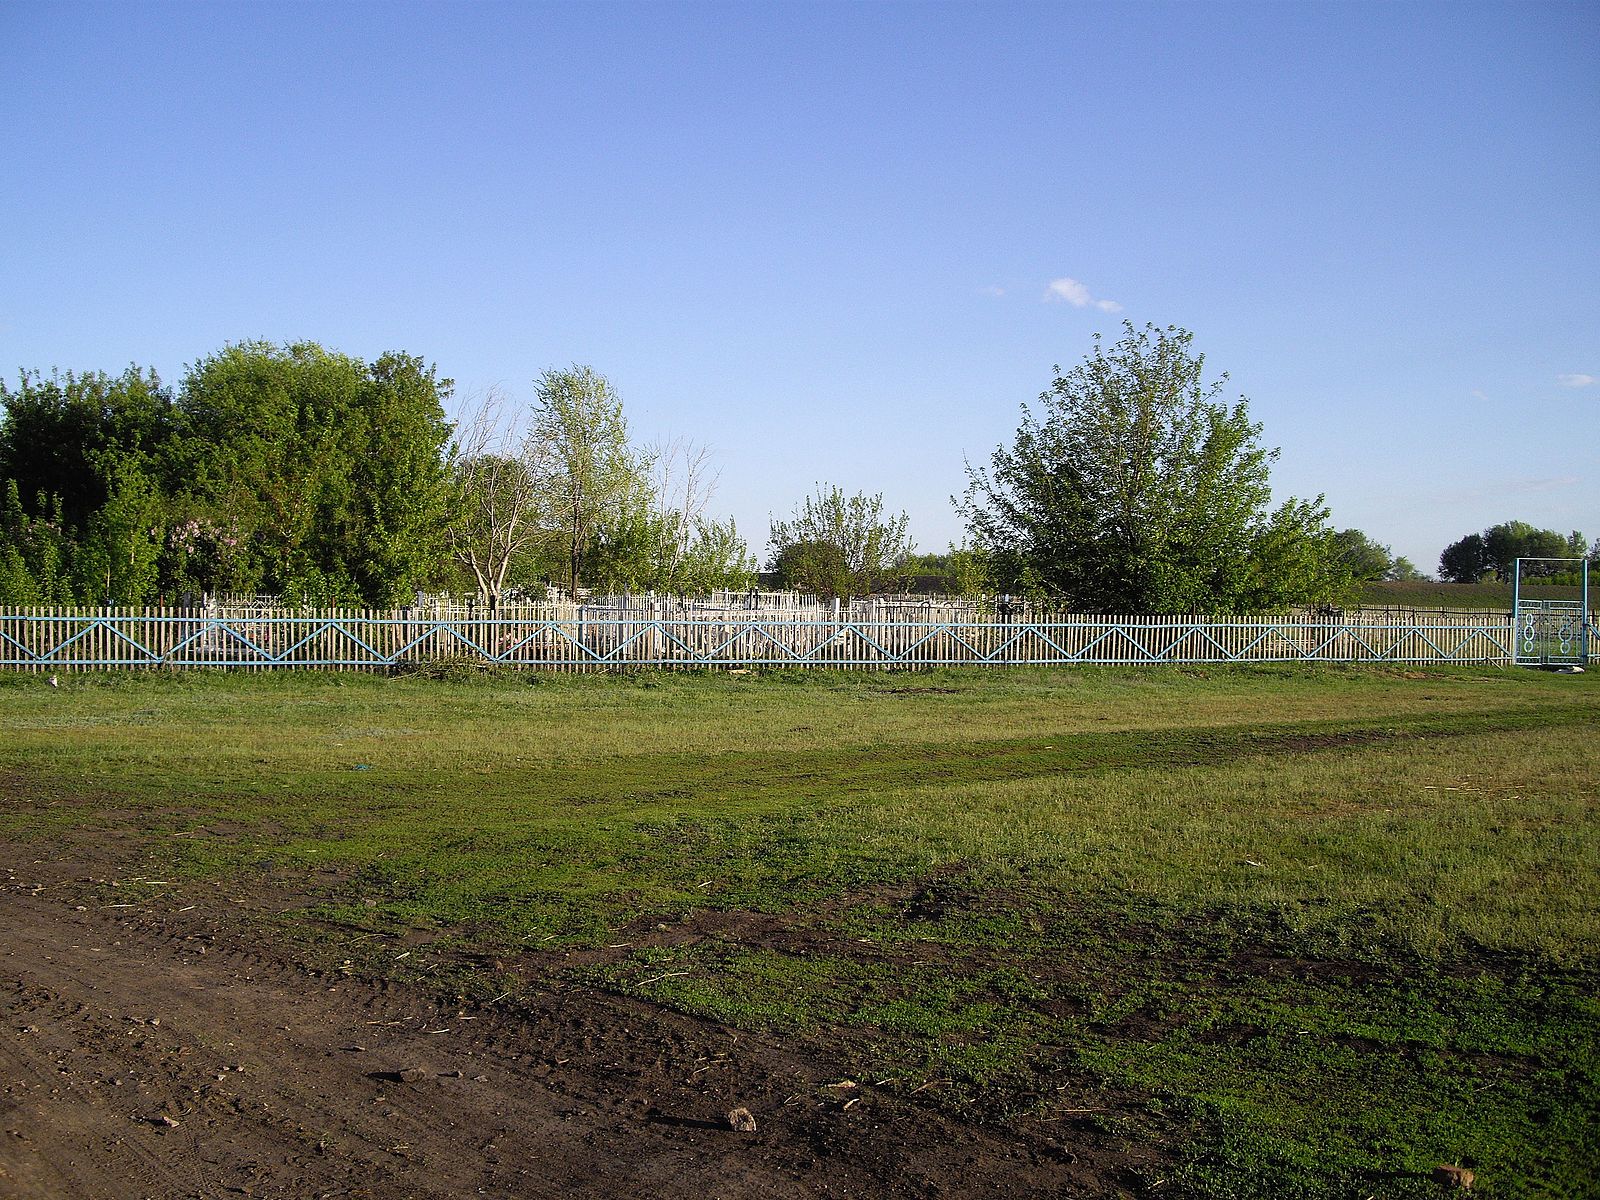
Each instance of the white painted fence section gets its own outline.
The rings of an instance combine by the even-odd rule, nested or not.
[[[1509,614],[1431,615],[1421,620],[1370,619],[1353,612],[1334,619],[1314,614],[1256,619],[1074,614],[1048,619],[975,619],[965,614],[906,609],[869,620],[843,610],[837,620],[801,609],[790,614],[728,609],[714,615],[547,604],[523,608],[443,614],[420,611],[302,610],[23,609],[0,612],[0,667],[29,671],[171,668],[390,670],[444,662],[548,670],[798,667],[873,669],[951,666],[1266,662],[1511,663],[1515,631]],[[1586,630],[1591,651],[1600,652],[1593,625]]]

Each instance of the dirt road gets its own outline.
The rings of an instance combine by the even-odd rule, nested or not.
[[[839,1077],[783,1045],[567,983],[554,983],[515,1004],[462,1006],[411,985],[308,970],[262,935],[243,900],[219,884],[149,899],[107,899],[107,861],[76,849],[53,860],[40,843],[0,844],[0,1196],[29,1200],[65,1198],[272,1197],[818,1197],[1099,1196],[1124,1194],[1126,1160],[1011,1127],[976,1127],[867,1086],[847,1109],[824,1092]],[[759,1125],[753,1134],[730,1130],[726,1113],[747,1106]]]

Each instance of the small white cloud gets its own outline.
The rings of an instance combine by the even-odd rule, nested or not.
[[[1557,376],[1557,381],[1560,385],[1571,388],[1581,388],[1591,386],[1600,381],[1595,376],[1587,374],[1566,373]]]
[[[1005,289],[997,285],[989,285],[979,289],[980,294],[996,298],[1005,296]]]
[[[1470,393],[1474,398],[1480,401],[1488,401],[1489,398],[1486,393],[1479,389],[1475,389]]]
[[[1114,300],[1106,299],[1094,299],[1086,285],[1070,277],[1063,277],[1050,282],[1045,297],[1046,301],[1063,301],[1077,308],[1085,308],[1092,304],[1101,311],[1111,313],[1122,311],[1122,305]]]
[[[1062,300],[1078,308],[1086,307],[1090,302],[1090,293],[1085,285],[1069,277],[1053,280],[1049,285],[1046,299]]]

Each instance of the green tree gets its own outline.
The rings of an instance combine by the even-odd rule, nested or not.
[[[27,594],[40,603],[139,603],[152,597],[157,587],[156,561],[165,534],[165,486],[174,434],[173,398],[154,373],[131,367],[118,377],[96,372],[43,375],[24,371],[15,390],[0,385],[0,479],[6,482],[8,515],[0,532],[5,594],[18,603]]]
[[[1427,579],[1426,575],[1407,558],[1403,556],[1399,556],[1394,559],[1385,578],[1390,581],[1403,582],[1421,581]]]
[[[1381,580],[1387,577],[1395,561],[1389,548],[1380,544],[1360,530],[1346,529],[1335,534],[1335,552],[1354,580],[1361,581]]]
[[[107,469],[109,493],[106,501],[89,519],[73,563],[78,598],[99,601],[108,605],[142,605],[154,599],[159,589],[159,559],[165,540],[164,501],[156,481],[142,471],[135,460],[129,457]]]
[[[258,586],[294,601],[318,603],[352,602],[359,599],[354,577],[328,560],[332,545],[347,538],[353,492],[349,469],[358,447],[350,431],[365,372],[361,362],[307,341],[279,347],[260,341],[228,346],[193,365],[184,378],[179,397],[188,466],[188,504],[211,527],[235,522],[245,550],[234,564],[237,574],[215,581],[226,591]]]
[[[439,569],[449,494],[443,451],[451,433],[441,405],[452,387],[416,357],[387,354],[371,365],[307,341],[282,347],[254,341],[230,346],[190,367],[179,396],[183,490],[178,502],[217,548],[235,543],[231,554],[218,554],[216,586],[231,589],[259,586],[298,602],[392,604]]]
[[[23,508],[16,479],[6,479],[0,492],[0,602],[11,604],[38,604],[51,602],[48,585],[42,580],[37,551],[36,521]]]
[[[1219,572],[1213,577],[1228,587],[1226,608],[1247,612],[1279,611],[1297,605],[1335,605],[1348,599],[1352,591],[1352,578],[1347,564],[1340,558],[1338,536],[1327,523],[1328,511],[1319,498],[1316,502],[1291,500],[1275,509],[1252,529],[1247,552],[1231,569]]]
[[[584,572],[591,586],[607,593],[632,593],[668,588],[672,562],[667,550],[676,538],[669,518],[656,511],[649,483],[642,471],[633,475],[593,532],[586,555]],[[563,529],[563,546],[567,544]]]
[[[648,462],[631,447],[621,400],[608,380],[589,367],[576,365],[567,369],[546,371],[537,382],[530,436],[543,447],[540,487],[566,554],[569,589],[575,597],[582,582],[584,562],[593,549],[599,532],[621,519],[629,502],[641,495],[641,483],[648,471]]]
[[[704,595],[713,591],[741,591],[755,586],[758,565],[745,540],[739,533],[733,519],[715,520],[697,517],[694,522],[694,531],[675,568],[669,587],[680,595]]]
[[[847,497],[839,487],[818,485],[815,495],[808,497],[789,519],[772,522],[769,539],[769,569],[777,572],[783,585],[831,599],[869,595],[899,581],[915,547],[908,535],[909,516],[885,512],[882,494],[870,497],[860,493]]]
[[[61,505],[58,497],[53,499],[47,511],[38,516],[31,516],[22,505],[16,480],[6,480],[0,498],[0,601],[23,604],[70,604],[76,600],[70,583],[70,547],[62,533]]]
[[[368,603],[382,606],[398,604],[437,577],[446,555],[445,528],[449,520],[452,495],[444,451],[452,434],[443,406],[452,392],[452,381],[438,378],[436,368],[413,356],[388,352],[368,367],[351,436],[359,452],[351,466],[352,520],[339,553],[347,557],[356,589]]]
[[[1324,502],[1291,500],[1270,511],[1269,472],[1278,451],[1263,448],[1244,399],[1231,405],[1219,399],[1226,376],[1208,385],[1191,333],[1175,327],[1138,329],[1125,321],[1123,338],[1106,348],[1097,334],[1091,354],[1070,372],[1055,368],[1055,378],[1035,409],[1025,405],[1014,441],[995,450],[987,467],[968,466],[969,484],[959,505],[975,545],[989,557],[997,585],[1006,591],[1041,592],[1084,610],[1132,612],[1243,611],[1335,599],[1348,590],[1349,577],[1338,560]]]
[[[1482,534],[1473,533],[1466,536],[1445,548],[1440,555],[1439,574],[1442,581],[1460,583],[1478,583],[1491,568]]]
[[[23,507],[33,516],[43,516],[59,497],[64,532],[71,536],[82,530],[110,496],[112,476],[128,460],[160,482],[174,430],[175,415],[172,396],[154,372],[131,367],[118,377],[96,372],[43,375],[24,371],[15,390],[0,383],[0,479],[15,480]]]
[[[1540,529],[1527,522],[1514,520],[1499,523],[1479,533],[1469,534],[1446,548],[1440,556],[1440,578],[1454,582],[1476,582],[1490,574],[1502,582],[1512,580],[1517,559],[1555,559],[1583,557],[1588,544],[1581,532],[1574,531],[1566,537],[1553,530]],[[1528,574],[1547,575],[1561,571],[1559,563],[1529,564]]]
[[[590,574],[600,587],[615,592],[655,591],[680,595],[701,595],[718,590],[742,590],[755,584],[756,564],[734,522],[697,517],[690,520],[678,509],[656,507],[645,497],[638,497],[628,504],[626,513],[600,530],[591,557]]]

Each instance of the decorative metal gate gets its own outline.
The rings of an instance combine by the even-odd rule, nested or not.
[[[1589,638],[1587,561],[1580,559],[1519,559],[1515,563],[1514,598],[1515,658],[1518,664],[1532,666],[1585,666],[1588,661]],[[1525,594],[1528,579],[1538,577],[1524,572],[1541,570],[1534,564],[1546,564],[1542,569],[1548,572],[1551,563],[1570,563],[1581,575],[1581,592],[1577,598],[1534,598]]]
[[[1524,665],[1584,665],[1587,661],[1587,640],[1583,608],[1580,602],[1557,600],[1523,600],[1517,605],[1516,628],[1516,661]]]

